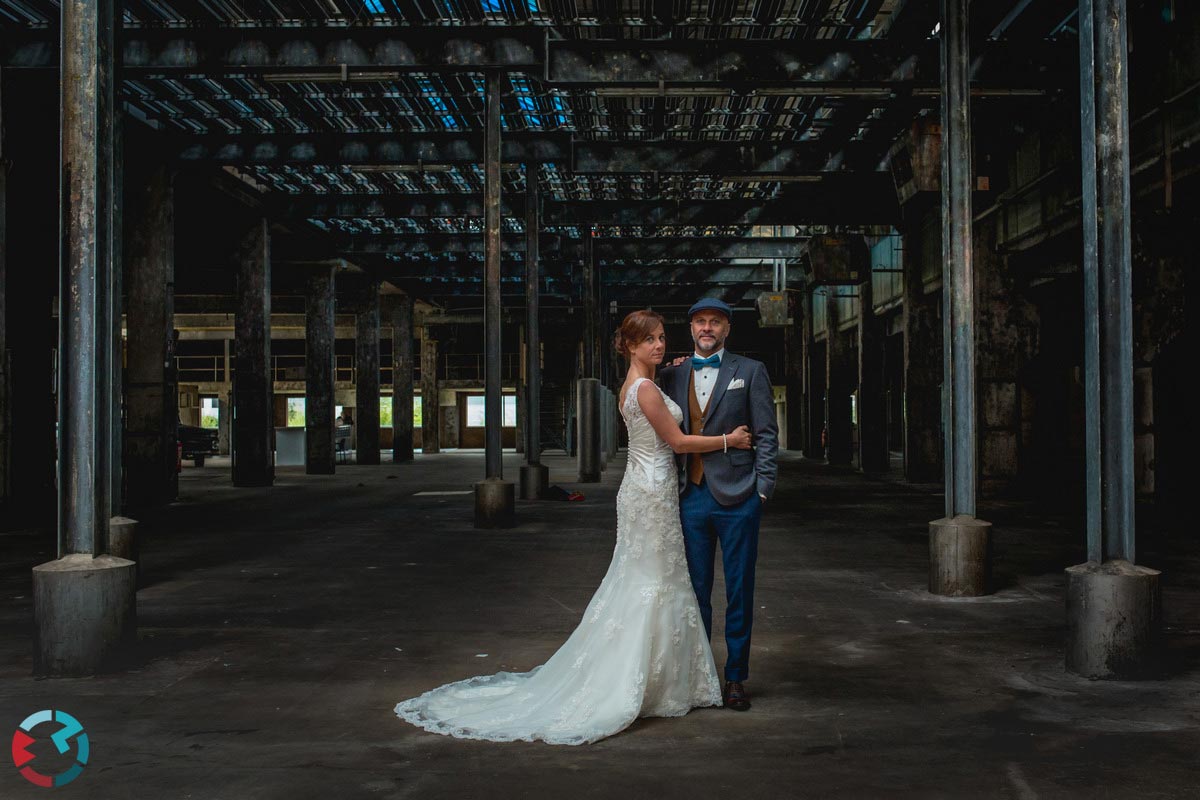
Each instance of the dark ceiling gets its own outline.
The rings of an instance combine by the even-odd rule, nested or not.
[[[536,170],[547,242],[541,246],[549,293],[568,298],[581,240],[594,225],[613,296],[637,296],[636,268],[691,295],[709,279],[729,301],[748,303],[770,283],[776,256],[796,264],[808,234],[817,229],[891,225],[899,212],[885,156],[916,118],[937,113],[936,0],[763,0],[759,2],[495,0],[125,0],[120,38],[119,95],[129,116],[140,120],[169,157],[190,170],[226,171],[263,196],[264,206],[296,234],[288,251],[326,251],[435,301],[481,293],[482,162],[485,71],[503,69],[504,231],[524,231],[525,181]],[[1072,0],[998,0],[972,4],[976,93],[990,103],[1042,102],[1076,81]],[[57,69],[58,3],[45,0],[0,0],[3,65],[12,71]],[[759,235],[795,237],[767,258],[738,241]],[[741,272],[741,281],[726,282],[730,267],[771,267]],[[519,252],[505,274],[519,275]]]

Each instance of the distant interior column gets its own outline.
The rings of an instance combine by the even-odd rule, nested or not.
[[[380,347],[379,343],[380,311],[378,284],[371,282],[364,290],[359,300],[356,316],[356,415],[355,422],[357,429],[356,464],[380,464]]]
[[[270,238],[267,218],[258,221],[243,239],[238,268],[234,394],[233,482],[237,486],[270,486],[274,477],[273,436],[273,376],[271,366]]]
[[[125,257],[125,281],[127,294],[126,411],[125,450],[128,502],[133,508],[164,503],[177,497],[176,453],[177,393],[172,377],[174,290],[174,193],[172,172],[165,165],[154,168],[131,185]]]

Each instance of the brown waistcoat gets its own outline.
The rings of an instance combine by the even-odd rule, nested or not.
[[[692,369],[688,384],[688,409],[690,421],[689,431],[694,435],[703,435],[704,416],[699,406],[694,385],[696,371]],[[689,453],[688,458],[688,480],[695,485],[699,485],[702,479],[704,471],[703,466],[703,453]]]

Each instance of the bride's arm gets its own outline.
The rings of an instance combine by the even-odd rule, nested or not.
[[[691,435],[683,433],[668,409],[658,389],[650,381],[645,381],[637,387],[639,405],[656,433],[661,438],[677,453],[702,453],[723,450],[727,448],[750,449],[750,435],[746,426],[740,426],[726,436]]]

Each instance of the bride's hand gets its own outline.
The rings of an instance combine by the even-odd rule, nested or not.
[[[677,367],[684,363],[690,357],[686,356],[680,356],[671,361],[671,366]]]
[[[741,449],[750,449],[751,445],[751,435],[746,425],[741,425],[736,428],[726,436],[728,446],[732,448]]]

